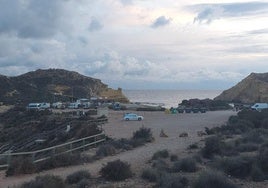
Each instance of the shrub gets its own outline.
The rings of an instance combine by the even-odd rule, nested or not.
[[[151,182],[156,182],[158,179],[160,175],[160,172],[157,170],[152,168],[148,168],[144,170],[143,171],[141,176],[144,180],[145,179]]]
[[[169,156],[169,152],[165,149],[166,150],[161,150],[154,153],[152,157],[152,160],[155,160],[161,158],[167,158]]]
[[[252,169],[253,161],[254,163],[253,159],[254,158],[237,156],[238,157],[228,157],[221,159],[219,159],[216,163],[215,167],[217,167],[221,169],[227,174],[233,176],[237,178],[244,178],[250,175]]]
[[[268,159],[268,147],[261,147],[261,148],[257,157],[259,165],[263,171],[264,172],[268,174],[268,161],[267,163]]]
[[[203,172],[194,183],[193,188],[237,188],[239,187],[229,181],[225,176],[220,173],[216,171],[205,171],[207,172]]]
[[[123,138],[122,138],[118,140],[115,140],[111,141],[111,145],[113,145],[116,149],[120,149],[129,150],[133,148],[132,140],[127,139]]]
[[[252,177],[250,178],[254,181],[264,181],[266,179],[265,175],[260,167],[256,165],[253,165],[250,176]]]
[[[65,186],[64,182],[60,177],[52,175],[46,175],[44,176],[38,176],[33,180],[29,182],[23,183],[21,186],[21,188],[47,188],[45,187],[54,188],[65,188]]]
[[[236,150],[240,152],[250,152],[258,150],[258,145],[257,145],[253,143],[246,143],[244,144],[238,144],[240,145],[236,146]]]
[[[145,141],[146,142],[151,142],[153,139],[152,133],[150,128],[147,128],[143,127],[141,128],[135,132],[133,133],[133,137],[131,138],[136,139],[141,139]]]
[[[91,184],[90,180],[86,179],[83,179],[78,182],[76,187],[79,188],[87,188],[91,187],[92,183]]]
[[[16,157],[12,159],[10,164],[7,170],[6,171],[6,176],[9,176],[21,174],[27,174],[34,173],[36,170],[35,166],[32,162],[30,158],[20,157]]]
[[[261,123],[261,127],[265,129],[268,129],[268,118],[266,118],[262,120]]]
[[[68,153],[64,154],[58,155],[47,160],[41,162],[36,164],[37,168],[37,171],[39,171],[56,168],[57,167],[62,167],[79,164],[83,162],[85,162],[81,155],[79,154],[75,154]]]
[[[179,171],[188,172],[193,172],[197,171],[197,167],[196,162],[194,159],[190,158],[185,158],[180,160],[176,162],[175,162],[172,168],[172,171],[175,172],[181,172]]]
[[[191,143],[188,147],[188,149],[198,149],[198,144],[196,143],[192,144]]]
[[[189,182],[187,178],[179,176],[179,175],[164,173],[166,174],[163,174],[160,178],[158,183],[158,187],[163,188],[184,188],[188,186]]]
[[[171,162],[176,161],[178,160],[178,156],[174,154],[170,155],[170,161],[173,161]]]
[[[212,156],[215,154],[219,154],[221,153],[221,149],[223,144],[219,137],[215,136],[211,136],[213,137],[206,138],[205,141],[205,145],[203,149],[202,148],[202,153],[203,157],[208,158],[214,157]]]
[[[96,152],[96,155],[100,157],[110,156],[116,154],[116,150],[114,146],[110,144],[107,144],[100,146]]]
[[[263,132],[260,130],[254,130],[250,131],[242,135],[241,141],[244,143],[249,143],[249,142],[253,143],[257,143],[258,144],[264,142],[263,136]]]
[[[154,160],[152,166],[153,167],[157,169],[157,170],[164,171],[168,171],[169,170],[169,166],[165,161],[161,159],[156,159],[158,160]]]
[[[91,174],[88,171],[84,170],[80,170],[82,171],[78,171],[71,174],[67,176],[66,181],[69,184],[75,184],[79,182],[83,179],[89,179],[91,178]]]
[[[108,162],[105,166],[101,168],[100,173],[103,178],[110,180],[117,181],[124,180],[132,176],[132,172],[129,164],[120,160],[115,160],[117,161]]]

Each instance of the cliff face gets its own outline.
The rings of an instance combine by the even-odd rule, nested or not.
[[[264,102],[268,103],[268,73],[251,73],[251,74],[236,85],[230,89],[226,90],[221,94],[214,99],[216,100],[221,100],[233,102],[253,103],[258,102]]]
[[[15,77],[0,76],[0,101],[12,104],[16,102],[24,103],[33,102],[40,102],[45,101],[49,102],[58,101],[69,101],[73,99],[82,98],[89,98],[93,96],[105,97],[112,100],[116,100],[121,102],[125,102],[129,100],[123,95],[120,89],[114,90],[110,88],[100,80],[85,76],[80,74],[76,72],[60,69],[56,69],[40,70],[41,69],[31,72]],[[114,93],[110,96],[109,93]]]

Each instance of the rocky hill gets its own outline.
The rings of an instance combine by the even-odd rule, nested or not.
[[[268,73],[251,73],[251,74],[236,85],[233,87],[225,91],[215,98],[215,100],[220,100],[234,102],[252,103],[259,102],[264,102],[268,103]]]
[[[127,102],[128,100],[123,94],[120,88],[118,90],[114,90],[110,88],[100,80],[85,76],[80,74],[76,72],[59,69],[52,69],[42,70],[41,69],[15,77],[11,77],[0,75],[0,101],[9,104],[19,103],[40,102],[47,101],[45,102],[62,101],[70,101],[74,99],[80,98],[101,97],[106,98],[112,100],[123,102]]]

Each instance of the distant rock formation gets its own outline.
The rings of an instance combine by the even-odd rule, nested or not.
[[[227,90],[223,91],[220,95],[215,98],[215,100],[219,100],[233,102],[251,103],[260,102],[264,102],[268,103],[268,73],[251,73],[251,74],[236,85],[233,87]]]
[[[19,103],[38,102],[42,102],[67,101],[71,101],[80,98],[100,97],[111,100],[121,102],[128,102],[128,99],[123,95],[121,87],[116,90],[110,88],[100,80],[85,76],[73,71],[69,71],[61,69],[51,69],[43,70],[39,69],[16,77],[11,77],[0,75],[0,101],[9,104]]]

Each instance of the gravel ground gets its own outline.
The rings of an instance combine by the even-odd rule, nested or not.
[[[32,179],[38,175],[51,174],[62,176],[63,178],[76,171],[84,169],[88,170],[93,176],[98,176],[99,169],[106,163],[118,159],[125,161],[131,164],[131,167],[137,176],[139,176],[146,163],[152,156],[155,152],[166,148],[170,153],[174,153],[182,155],[186,155],[186,148],[191,144],[201,140],[202,138],[197,136],[197,131],[204,131],[204,127],[209,127],[219,126],[225,123],[231,115],[235,115],[237,113],[233,111],[221,111],[209,112],[202,114],[201,113],[195,114],[166,114],[163,112],[136,112],[140,115],[144,115],[144,121],[122,121],[123,115],[127,111],[109,111],[109,122],[103,126],[106,134],[113,138],[128,138],[132,136],[133,132],[143,126],[151,129],[153,133],[155,140],[153,143],[149,143],[144,146],[112,156],[87,164],[63,168],[59,168],[43,172],[37,174],[16,176],[16,177],[4,177],[4,171],[0,171],[0,188],[11,187]],[[122,187],[126,186],[125,184],[130,187],[147,187],[147,183],[142,181],[138,183],[133,180],[128,180],[115,187]],[[181,132],[187,132],[189,136],[185,138],[178,137]],[[165,138],[159,136],[161,129],[169,136]]]

